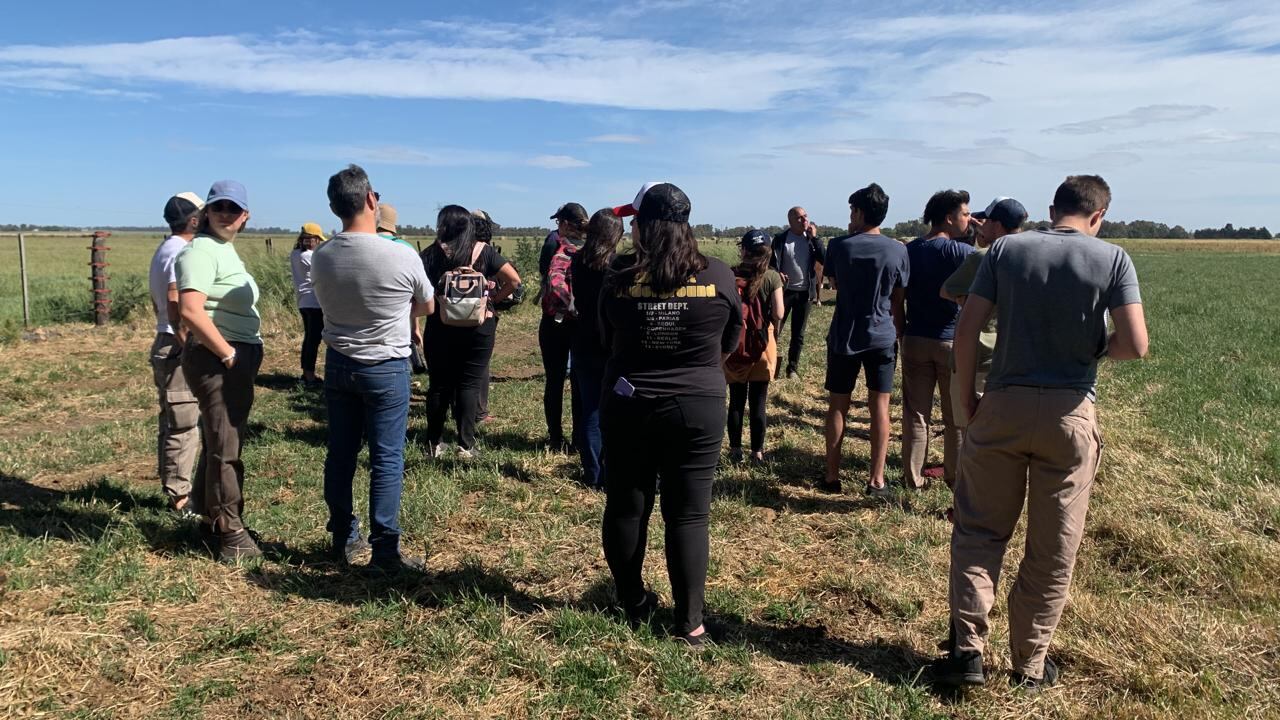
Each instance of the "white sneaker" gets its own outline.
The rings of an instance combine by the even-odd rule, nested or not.
[[[463,460],[472,459],[474,455],[473,451],[462,447],[458,447],[457,452],[458,458]]]
[[[447,450],[447,445],[443,443],[439,443],[433,446],[429,446],[428,451],[429,457],[434,458],[442,457]]]

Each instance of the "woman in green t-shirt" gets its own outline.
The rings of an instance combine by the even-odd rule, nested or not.
[[[766,334],[766,345],[758,358],[742,346],[725,361],[725,373],[729,394],[729,405],[727,420],[731,462],[740,462],[743,458],[741,439],[744,411],[750,405],[751,462],[762,462],[766,422],[766,401],[769,383],[777,367],[777,334],[784,312],[783,282],[779,273],[769,267],[771,255],[771,236],[760,230],[751,230],[740,239],[741,262],[734,270],[744,304],[758,297],[761,314],[757,319],[744,316],[745,333],[760,332]],[[754,320],[760,327],[750,327]]]
[[[235,250],[234,241],[249,219],[247,193],[240,182],[225,180],[213,184],[201,214],[196,236],[175,260],[182,321],[191,330],[191,339],[183,355],[183,370],[200,407],[203,438],[201,463],[204,473],[196,477],[193,492],[196,508],[203,510],[217,539],[219,558],[226,563],[262,555],[242,519],[244,470],[241,454],[243,435],[254,398],[254,383],[262,358],[260,319],[256,306],[259,289]]]

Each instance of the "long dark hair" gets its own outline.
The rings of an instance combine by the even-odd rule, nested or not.
[[[747,281],[747,297],[753,297],[758,294],[763,286],[765,274],[768,269],[773,249],[768,244],[744,250],[742,262],[737,266],[738,274]]]
[[[621,238],[623,230],[622,220],[613,213],[612,209],[606,208],[595,212],[588,223],[585,242],[581,250],[585,264],[590,268],[599,271],[605,270],[614,256],[617,245]]]
[[[637,220],[638,235],[636,243],[635,262],[629,267],[621,268],[610,285],[615,290],[633,285],[641,279],[658,295],[668,295],[686,284],[691,276],[707,268],[708,261],[698,248],[697,242],[688,223],[665,220]]]
[[[473,219],[470,211],[459,205],[447,205],[440,210],[437,217],[437,232],[436,241],[448,262],[448,269],[456,268],[470,263],[476,240]]]

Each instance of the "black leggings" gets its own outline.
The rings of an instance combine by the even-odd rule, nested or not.
[[[468,449],[475,447],[482,383],[486,376],[494,346],[495,334],[492,328],[458,328],[438,326],[429,329],[425,341],[429,378],[429,384],[426,399],[427,425],[427,442],[433,446],[441,442],[447,413],[452,408],[457,428],[459,446]]]
[[[728,433],[730,448],[741,448],[742,427],[744,411],[749,401],[750,411],[750,430],[751,452],[763,452],[767,420],[766,415],[766,403],[769,381],[765,380],[729,384]]]
[[[300,308],[304,332],[300,358],[301,368],[305,373],[313,373],[316,366],[319,345],[321,341],[324,324],[323,311],[319,308]]]
[[[544,315],[540,323],[538,336],[545,376],[543,405],[549,438],[554,443],[561,442],[565,437],[562,424],[564,384],[567,376],[571,345],[576,328],[577,319],[567,318],[557,323],[553,317]],[[579,400],[575,381],[570,378],[571,392],[571,417],[573,432],[570,437],[575,439],[578,435]]]
[[[602,532],[604,553],[615,582],[618,601],[625,607],[635,606],[644,599],[642,568],[647,542],[648,522],[655,500],[657,478],[662,478],[661,511],[665,526],[665,554],[674,603],[675,634],[687,634],[702,624],[709,545],[708,527],[712,484],[725,428],[725,406],[723,397],[684,396],[648,399],[624,398],[606,389],[601,415],[605,452],[610,466],[605,478],[607,495]]]

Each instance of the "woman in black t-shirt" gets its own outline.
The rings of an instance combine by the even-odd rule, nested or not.
[[[429,383],[426,402],[428,454],[437,458],[446,449],[442,442],[445,418],[452,406],[458,433],[458,455],[463,458],[471,458],[475,447],[480,393],[493,351],[497,320],[492,305],[508,296],[520,282],[516,269],[489,244],[475,242],[472,214],[460,205],[449,205],[439,210],[436,241],[420,254],[426,274],[434,287],[439,288],[446,271],[467,265],[484,275],[492,292],[485,321],[477,327],[461,327],[446,325],[441,321],[443,298],[436,305],[436,311],[427,318],[424,347],[428,365]]]
[[[589,221],[586,210],[579,203],[566,203],[550,218],[557,221],[556,243],[545,243],[539,261],[539,269],[542,276],[543,314],[539,327],[538,337],[545,375],[543,405],[548,431],[548,446],[555,451],[571,450],[564,435],[562,422],[564,385],[569,373],[571,344],[580,313],[573,312],[573,295],[566,282],[567,267],[555,261],[563,243],[566,254],[572,257],[582,245]],[[571,439],[576,440],[579,433],[580,399],[576,383],[571,382]]]
[[[591,218],[583,247],[572,259],[569,274],[578,316],[571,345],[573,381],[580,396],[580,417],[577,423],[577,434],[574,438],[582,463],[584,484],[595,489],[603,489],[602,440],[599,418],[604,368],[608,353],[601,339],[598,310],[599,295],[603,285],[605,272],[614,258],[615,249],[622,235],[622,221],[608,208],[597,211]]]
[[[662,481],[661,510],[666,529],[666,556],[674,603],[674,636],[694,646],[704,642],[703,607],[709,547],[708,528],[712,481],[726,427],[724,357],[738,345],[742,321],[733,272],[724,262],[701,255],[688,222],[690,203],[683,191],[668,183],[646,183],[632,204],[615,209],[615,214],[637,216],[633,236],[636,252],[615,259],[600,296],[602,331],[610,356],[605,369],[601,424],[609,470],[606,479],[607,499],[603,522],[603,547],[621,605],[632,623],[644,622],[656,608],[658,597],[644,587],[641,573],[657,480]]]

